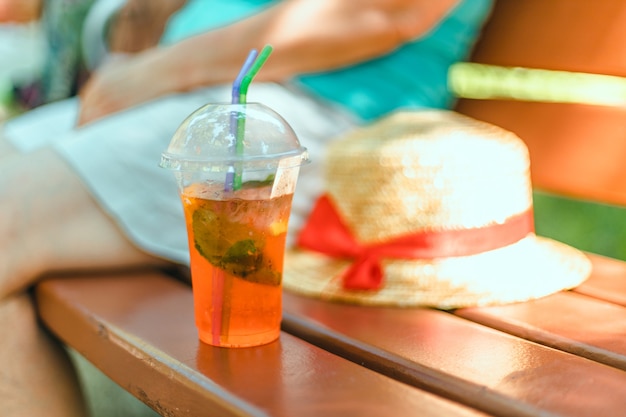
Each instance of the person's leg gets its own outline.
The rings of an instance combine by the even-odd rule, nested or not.
[[[0,328],[3,336],[0,342],[0,413],[6,417],[29,416],[65,417],[82,416],[87,415],[80,391],[78,383],[66,353],[39,325],[30,297],[26,292],[3,298],[0,302]]]
[[[65,162],[53,150],[44,149],[26,154],[14,154],[0,160],[0,264],[0,331],[3,336],[0,340],[0,402],[3,416],[83,416],[84,412],[81,398],[72,369],[62,349],[38,327],[27,290],[42,273],[52,271],[112,268],[139,265],[161,265],[165,262],[141,252],[128,241],[109,217],[103,213]]]
[[[52,150],[46,148],[27,154],[18,154],[0,161],[0,252],[3,265],[0,271],[0,298],[8,294],[23,290],[34,282],[41,273],[66,270],[116,268],[152,264],[164,265],[165,262],[140,251],[124,236],[113,221],[102,211],[83,186],[81,181],[59,156]]]
[[[30,295],[25,291],[8,291],[10,282],[25,281],[24,288],[27,282],[35,277],[35,272],[19,272],[17,266],[19,259],[15,259],[19,245],[15,245],[15,250],[11,249],[16,237],[8,226],[14,219],[6,207],[9,202],[3,199],[0,220],[0,266],[0,328],[3,336],[0,342],[0,400],[2,415],[12,416],[85,416],[86,412],[79,386],[71,364],[65,351],[47,332],[40,327]],[[6,141],[0,139],[0,166],[4,167],[13,165],[3,163],[16,157],[17,153],[14,147]],[[7,184],[0,179],[0,194],[8,195]]]

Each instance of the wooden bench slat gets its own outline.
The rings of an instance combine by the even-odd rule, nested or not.
[[[241,349],[216,348],[199,342],[193,321],[192,293],[190,287],[158,272],[135,273],[114,275],[88,275],[65,279],[49,279],[37,286],[36,292],[42,320],[52,331],[112,379],[160,414],[170,416],[338,416],[351,415],[368,416],[393,415],[437,416],[444,415],[475,417],[485,414],[399,382],[355,364],[287,334],[282,334],[279,341],[260,347]]]
[[[457,400],[499,415],[523,415],[542,414],[535,407],[547,412],[572,416],[596,416],[598,403],[606,410],[626,410],[626,373],[614,368],[527,341],[440,311],[425,309],[400,309],[356,306],[329,302],[288,294],[285,298],[285,330],[312,340],[333,352],[364,363],[369,367],[410,384],[427,388],[442,395],[446,392]]]
[[[517,336],[621,369],[626,371],[626,308],[575,293],[558,293],[548,297],[526,303],[504,306],[463,309],[456,312],[459,316]]]
[[[626,307],[626,262],[614,259],[596,255],[589,255],[592,262],[594,271],[589,279],[574,290],[575,292],[617,304]]]
[[[500,306],[461,309],[456,311],[457,315],[505,332],[622,369],[626,371],[626,307],[606,301],[602,298],[608,298],[622,302],[625,297],[626,263],[593,256],[594,269],[586,290],[581,288],[579,292],[562,292],[529,302]],[[601,297],[598,299],[582,294],[594,292]]]

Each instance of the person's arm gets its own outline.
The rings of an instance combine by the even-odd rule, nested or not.
[[[216,31],[208,32],[183,42],[174,50],[160,52],[175,59],[164,58],[166,68],[173,74],[185,74],[178,82],[176,89],[182,90],[208,84],[230,80],[251,48],[271,44],[274,48],[274,53],[258,76],[259,80],[282,80],[298,74],[332,69],[356,63],[387,53],[409,40],[417,38],[432,29],[457,4],[458,0],[292,0],[281,3],[257,15]],[[224,45],[217,49],[214,45]]]
[[[275,51],[255,79],[262,81],[280,81],[299,74],[333,69],[363,61],[390,52],[405,42],[423,35],[433,28],[460,0],[289,0],[277,4],[256,15],[227,26],[195,36],[172,46],[147,50],[125,61],[114,63],[92,79],[81,94],[82,108],[79,124],[83,124],[108,114],[169,93],[187,91],[198,87],[230,82],[234,79],[249,50],[271,44]]]

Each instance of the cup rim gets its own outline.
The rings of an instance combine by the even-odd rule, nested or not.
[[[225,171],[234,165],[241,165],[248,171],[269,169],[275,167],[280,163],[281,167],[288,168],[304,165],[310,162],[307,148],[302,147],[285,152],[265,155],[230,155],[227,159],[222,156],[218,157],[205,157],[181,156],[165,151],[161,155],[160,167],[176,171]]]

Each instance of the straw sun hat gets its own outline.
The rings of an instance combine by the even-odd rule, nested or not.
[[[296,248],[286,254],[284,280],[285,290],[320,298],[367,305],[424,306],[446,309],[461,307],[525,301],[577,286],[587,278],[591,269],[590,261],[583,253],[562,243],[535,235],[533,227],[532,194],[527,148],[516,135],[495,126],[449,111],[399,112],[352,133],[333,143],[326,157],[326,194],[320,198],[297,240]]]

